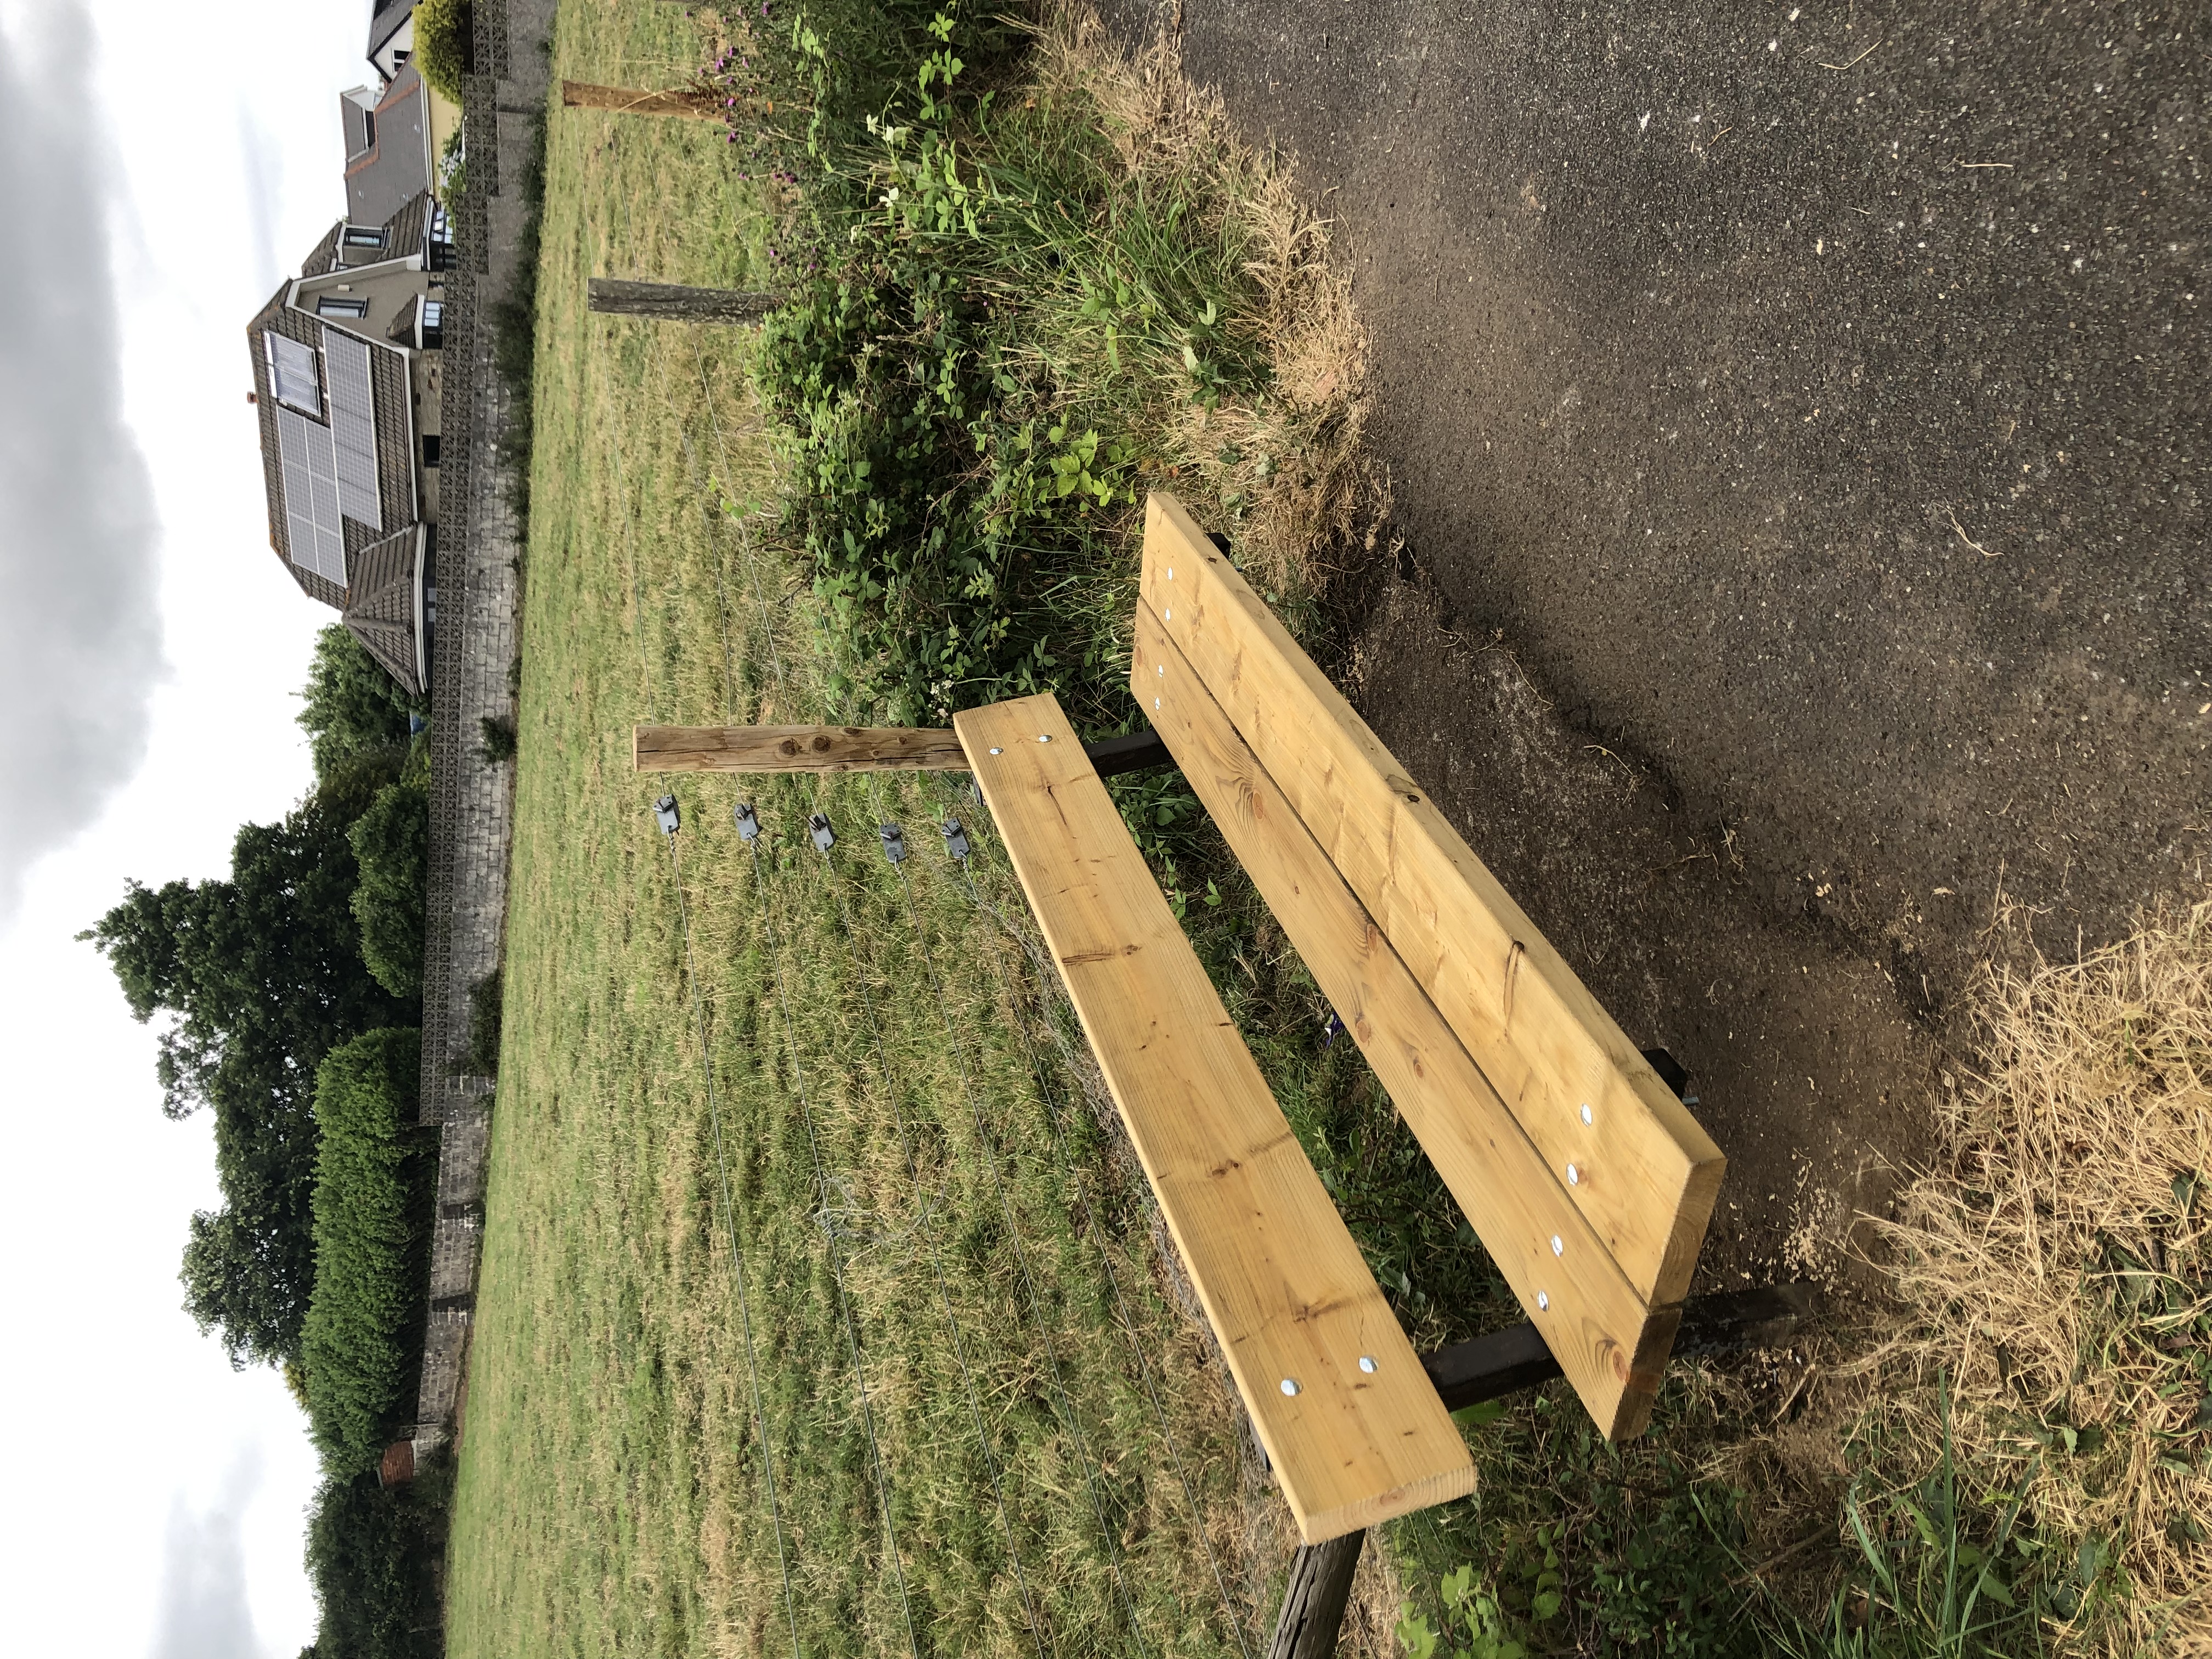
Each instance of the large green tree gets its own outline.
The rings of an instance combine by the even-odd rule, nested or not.
[[[410,738],[410,715],[424,713],[427,706],[404,693],[348,629],[333,623],[319,632],[297,722],[309,733],[317,777],[328,777],[346,763],[405,747]]]
[[[235,840],[230,879],[128,886],[125,898],[84,936],[108,957],[135,1018],[173,1017],[161,1034],[157,1063],[167,1115],[179,1118],[204,1107],[212,1109],[224,1209],[196,1218],[183,1264],[188,1309],[205,1329],[219,1331],[234,1364],[296,1360],[313,1276],[312,1201],[318,1145],[312,1097],[317,1066],[333,1046],[364,1030],[415,1023],[417,1009],[380,986],[364,962],[350,902],[358,875],[347,831],[397,772],[401,751],[386,747],[335,762],[316,790],[279,824],[244,826]]]

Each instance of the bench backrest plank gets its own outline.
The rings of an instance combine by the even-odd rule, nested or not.
[[[1170,639],[1160,618],[1140,599],[1137,608],[1133,685],[1188,781],[1463,1210],[1595,1422],[1613,1438],[1635,1435],[1647,1420],[1680,1310],[1650,1310],[1459,1040]]]
[[[1471,1492],[1474,1476],[1468,1450],[1055,701],[1047,695],[959,713],[954,725],[1129,1135],[1304,1539],[1313,1543]]]
[[[1497,880],[1171,495],[1153,494],[1149,501],[1140,596],[1489,1080],[1559,1180],[1572,1163],[1577,1179],[1565,1190],[1641,1296],[1659,1308],[1684,1297],[1724,1166],[1722,1153]]]

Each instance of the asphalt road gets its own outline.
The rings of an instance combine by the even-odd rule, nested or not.
[[[1957,1014],[1978,964],[2112,939],[2142,904],[2212,897],[2212,592],[2206,513],[2212,167],[2206,127],[2212,46],[2203,7],[1735,5],[1699,9],[1173,1],[1115,15],[1125,38],[1176,27],[1185,67],[1249,136],[1288,150],[1332,216],[1372,339],[1373,449],[1389,467],[1403,550],[1357,642],[1361,708],[1636,1036],[1672,1046],[1702,1079],[1703,1113],[1735,1163],[1711,1261],[1717,1281],[1832,1251],[1853,1210],[1881,1202],[1880,1164],[1923,1150],[1933,1103],[1972,1042]]]

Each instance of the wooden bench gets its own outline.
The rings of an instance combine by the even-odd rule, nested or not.
[[[1633,1436],[1648,1420],[1724,1165],[1717,1148],[1555,951],[1172,496],[1154,495],[1148,513],[1130,684],[1158,735],[1227,839],[1529,1315],[1497,1376],[1540,1376],[1537,1339],[1607,1437]],[[1084,746],[1048,695],[963,712],[950,732],[844,727],[637,728],[640,770],[963,769],[975,774],[1298,1528],[1309,1547],[1472,1490],[1473,1465],[1437,1384],[1413,1351],[1132,841],[1099,775],[1162,758],[1142,738]]]

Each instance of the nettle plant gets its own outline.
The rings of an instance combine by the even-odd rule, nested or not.
[[[1473,1565],[1464,1564],[1444,1576],[1437,1586],[1444,1627],[1433,1628],[1412,1601],[1402,1604],[1396,1635],[1411,1659],[1525,1659],[1531,1626],[1540,1631],[1559,1619],[1563,1610],[1563,1582],[1554,1528],[1539,1527],[1523,1550],[1510,1560],[1499,1584],[1486,1587],[1477,1579]]]
[[[1136,713],[1121,683],[1133,597],[1133,512],[1169,412],[1265,373],[1264,359],[1230,348],[1222,320],[1234,270],[1221,260],[1180,257],[1184,204],[1115,201],[1111,149],[1091,126],[1028,100],[953,97],[963,71],[952,14],[937,14],[906,116],[867,115],[857,143],[842,152],[817,134],[814,229],[820,264],[765,327],[758,373],[796,453],[801,488],[791,512],[823,608],[838,702],[902,721],[943,720],[955,708],[1051,690],[1082,728],[1118,730]]]

